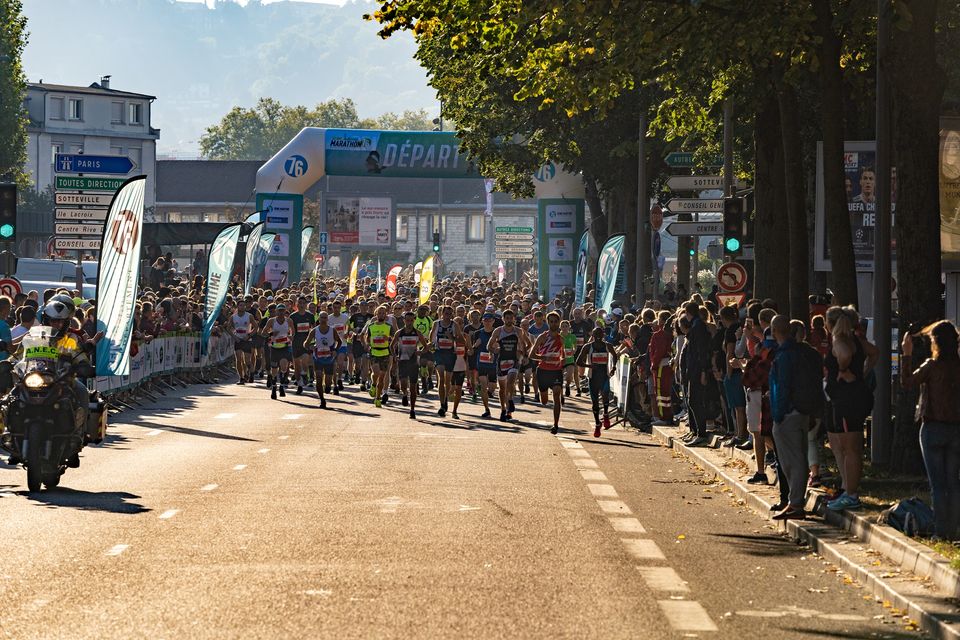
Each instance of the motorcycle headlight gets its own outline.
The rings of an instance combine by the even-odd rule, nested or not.
[[[37,372],[32,372],[26,376],[24,380],[24,385],[30,389],[40,389],[48,385],[53,380],[49,377]]]

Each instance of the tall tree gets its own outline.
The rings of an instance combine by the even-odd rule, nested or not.
[[[26,79],[22,64],[22,54],[27,42],[26,19],[22,12],[21,0],[0,0],[0,180],[5,181],[13,180],[25,186],[26,180],[24,169],[26,158],[27,135],[26,129],[27,119],[23,106],[26,92]]]

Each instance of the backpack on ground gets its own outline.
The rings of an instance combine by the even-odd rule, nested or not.
[[[806,416],[820,417],[824,411],[825,399],[823,387],[823,361],[818,351],[806,343],[797,343],[796,369],[793,373],[793,383],[790,399],[795,409]]]
[[[888,525],[912,537],[921,536],[931,536],[934,532],[934,513],[931,508],[918,498],[914,497],[899,502],[895,505],[883,511],[878,518],[879,523]]]

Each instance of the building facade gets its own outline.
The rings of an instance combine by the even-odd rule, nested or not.
[[[28,128],[27,171],[37,190],[42,191],[55,184],[54,158],[57,153],[127,156],[135,166],[129,175],[146,175],[145,205],[149,210],[155,203],[156,181],[156,144],[161,132],[151,126],[151,106],[155,96],[116,90],[110,87],[110,76],[106,76],[87,87],[50,84],[41,82],[28,84],[25,106],[29,119]],[[47,217],[34,215],[29,219],[19,221],[20,233],[39,236],[52,234],[53,211]]]

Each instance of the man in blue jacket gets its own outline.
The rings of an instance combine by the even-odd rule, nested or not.
[[[784,509],[773,516],[774,520],[805,519],[805,495],[808,475],[807,444],[810,416],[801,413],[795,405],[794,400],[800,368],[801,348],[790,336],[790,318],[784,315],[776,315],[771,324],[772,336],[778,344],[769,377],[770,403],[773,425],[773,436],[776,446],[778,461],[788,481],[789,491],[788,501]]]

